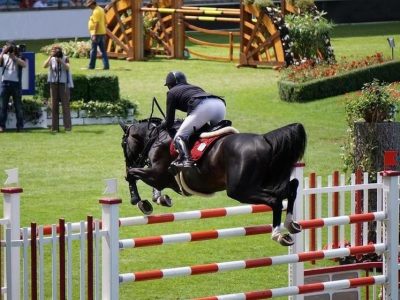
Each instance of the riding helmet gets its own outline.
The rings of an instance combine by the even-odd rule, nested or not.
[[[173,71],[168,73],[166,79],[165,86],[169,86],[167,87],[171,88],[177,85],[178,84],[187,84],[187,82],[185,74],[179,71]]]

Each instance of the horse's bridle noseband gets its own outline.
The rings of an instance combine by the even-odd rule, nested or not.
[[[131,124],[126,130],[123,136],[122,141],[122,146],[125,158],[126,167],[127,169],[132,168],[142,168],[146,166],[150,166],[150,162],[148,158],[148,155],[151,148],[158,136],[159,130],[156,131],[157,134],[153,135],[154,131],[159,128],[159,127],[153,123],[159,123],[162,121],[157,118],[150,118],[145,120],[139,121],[139,123],[148,122],[148,129],[152,123],[154,125],[145,140],[145,145],[143,148],[142,152],[138,155],[137,159],[132,161],[128,161],[128,155],[127,151],[128,141],[129,134],[131,127],[135,125],[135,123]]]

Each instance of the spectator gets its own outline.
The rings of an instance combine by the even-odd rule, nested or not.
[[[72,78],[70,70],[69,58],[63,54],[62,48],[59,46],[52,46],[51,54],[44,63],[44,68],[48,68],[48,81],[50,85],[51,106],[52,116],[51,132],[59,131],[59,103],[61,102],[63,117],[65,131],[71,131],[71,121],[69,92],[69,88],[72,87]]]
[[[88,69],[95,69],[97,54],[97,48],[98,46],[102,54],[103,65],[103,69],[109,69],[109,63],[107,53],[105,48],[106,26],[107,28],[105,13],[103,8],[97,5],[96,0],[87,0],[86,6],[91,8],[93,12],[89,19],[88,23],[88,27],[91,39],[91,43],[90,60],[89,64]]]
[[[21,0],[19,6],[21,8],[31,8],[33,3],[32,0]]]
[[[33,4],[33,8],[45,8],[49,5],[47,5],[47,0],[38,0]]]
[[[5,131],[6,126],[8,105],[11,97],[12,97],[16,115],[17,122],[16,127],[18,132],[22,131],[24,126],[23,117],[23,110],[21,92],[22,88],[21,86],[22,68],[26,67],[26,61],[20,56],[19,49],[13,41],[8,41],[0,54],[0,64],[3,68],[1,76],[0,110],[0,133]]]

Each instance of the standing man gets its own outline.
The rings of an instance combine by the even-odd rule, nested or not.
[[[96,0],[87,0],[86,6],[93,10],[88,22],[88,27],[91,39],[91,43],[90,60],[89,64],[88,69],[95,69],[97,54],[97,48],[98,46],[102,54],[103,66],[104,71],[109,69],[109,63],[105,47],[106,27],[106,20],[105,13],[103,8],[97,5]]]
[[[24,126],[23,116],[22,95],[21,76],[22,78],[22,68],[26,67],[26,63],[23,58],[20,57],[19,49],[14,42],[10,41],[9,40],[3,48],[0,54],[0,64],[3,68],[1,76],[0,110],[0,133],[5,130],[7,118],[7,111],[10,98],[12,97],[16,115],[17,122],[16,127],[18,132],[22,131]]]

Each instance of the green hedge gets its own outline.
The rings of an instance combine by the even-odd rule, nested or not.
[[[396,60],[360,69],[353,70],[347,73],[331,77],[324,78],[301,83],[296,83],[282,80],[278,81],[279,93],[281,99],[290,102],[302,102],[334,96],[361,89],[364,83],[370,82],[375,78],[388,83],[396,81],[400,81],[400,61]]]
[[[109,102],[117,102],[120,98],[118,77],[111,75],[80,75],[82,74],[73,75],[74,88],[71,91],[71,101],[82,100],[86,103],[90,101]],[[47,81],[47,74],[37,74],[35,77],[35,88],[36,92],[35,97],[37,99],[47,99],[50,97],[49,88]]]

